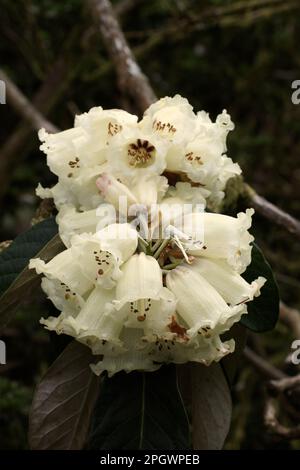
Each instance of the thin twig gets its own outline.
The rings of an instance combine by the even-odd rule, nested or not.
[[[17,129],[11,134],[0,149],[0,202],[6,192],[13,174],[13,170],[17,164],[24,155],[28,147],[28,140],[32,133],[32,127],[30,123],[24,119]],[[32,103],[38,109],[40,113],[47,115],[57,102],[63,92],[68,85],[72,76],[69,71],[69,64],[65,56],[65,50],[62,55],[58,59],[51,68],[44,82],[34,96]]]
[[[276,409],[273,398],[268,398],[265,405],[264,420],[266,428],[267,426],[268,431],[280,438],[285,439],[291,440],[300,438],[300,426],[295,426],[297,427],[290,428],[280,423],[277,417]]]
[[[265,379],[270,380],[279,380],[289,377],[285,373],[271,364],[263,358],[254,352],[253,350],[246,346],[243,352],[245,357],[255,368]]]
[[[300,222],[289,214],[268,201],[263,197],[257,194],[254,189],[247,184],[244,184],[245,194],[248,200],[251,205],[258,213],[262,215],[269,220],[283,227],[291,233],[295,235],[300,239]]]
[[[300,386],[300,374],[290,377],[285,377],[281,379],[276,380],[272,380],[269,384],[272,389],[279,393],[286,392],[284,391],[289,391],[292,389]]]
[[[48,131],[53,133],[58,132],[58,128],[45,118],[30,102],[27,98],[14,83],[2,69],[0,69],[0,79],[4,82],[6,86],[6,90],[8,101],[15,109],[21,116],[29,122],[33,129],[38,130],[43,127]]]
[[[108,0],[89,0],[90,7],[96,20],[103,38],[104,43],[113,62],[117,73],[119,88],[126,96],[128,93],[142,112],[152,103],[157,99],[149,83],[148,79],[141,70],[127,42],[114,13],[111,5]]]

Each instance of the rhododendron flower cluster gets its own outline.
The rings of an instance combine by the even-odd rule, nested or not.
[[[251,245],[253,238],[249,233],[253,212],[252,208],[234,218],[216,213],[223,196],[227,180],[241,173],[239,166],[226,155],[226,137],[234,126],[227,112],[223,110],[214,123],[204,111],[195,114],[187,100],[177,95],[159,100],[147,109],[142,119],[121,110],[103,110],[100,106],[76,117],[74,128],[55,134],[48,134],[42,129],[39,134],[49,167],[59,180],[53,188],[37,187],[39,197],[52,197],[58,210],[57,221],[60,235],[66,249],[47,263],[38,258],[31,260],[30,267],[43,274],[42,288],[60,312],[58,316],[40,320],[48,330],[69,335],[89,347],[99,360],[90,367],[98,374],[105,370],[111,375],[121,370],[156,370],[164,363],[182,363],[193,361],[208,365],[234,350],[234,339],[223,341],[221,336],[247,312],[247,303],[259,295],[265,279],[261,277],[249,283],[241,276],[251,261]]]

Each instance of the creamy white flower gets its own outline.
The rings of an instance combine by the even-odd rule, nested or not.
[[[105,167],[101,166],[94,166],[92,167],[87,167],[83,168],[75,175],[68,177],[60,177],[58,183],[51,188],[44,188],[39,184],[36,190],[36,194],[43,199],[46,198],[53,198],[56,207],[59,209],[64,205],[72,205],[80,210],[88,210],[96,208],[104,201],[100,194],[96,185],[96,181],[98,177],[103,171]]]
[[[138,234],[129,224],[113,224],[92,235],[88,234],[75,235],[71,240],[71,247],[72,253],[80,267],[83,274],[93,283],[101,285],[106,288],[112,288],[121,275],[120,266],[124,262],[136,251]]]
[[[251,262],[251,243],[255,238],[247,231],[251,227],[252,217],[254,209],[247,209],[245,213],[239,213],[236,218],[220,214],[209,213],[197,214],[198,213],[187,214],[184,220],[184,232],[193,239],[197,240],[197,236],[195,233],[195,228],[203,224],[204,242],[202,247],[194,248],[189,247],[189,254],[193,256],[203,256],[211,258],[221,258],[227,261],[238,273],[242,273]]]
[[[42,287],[48,297],[62,313],[57,317],[49,317],[46,319],[42,318],[40,321],[48,330],[54,331],[58,334],[66,334],[72,336],[78,341],[90,347],[94,354],[99,354],[108,353],[114,355],[118,354],[124,350],[119,337],[123,327],[123,322],[122,313],[115,310],[112,303],[114,296],[114,290],[103,289],[100,285],[95,287],[85,301],[81,298],[74,299],[72,295],[67,301],[60,285],[55,281],[44,278],[42,281]]]
[[[218,336],[208,339],[198,336],[191,348],[188,342],[176,342],[172,339],[168,340],[167,339],[155,338],[152,340],[145,340],[140,329],[126,329],[121,336],[122,342],[126,350],[117,355],[109,354],[104,354],[102,360],[95,364],[91,365],[92,370],[98,375],[105,371],[111,376],[118,372],[123,370],[128,373],[134,370],[147,371],[153,371],[158,369],[165,363],[175,363],[180,364],[191,361],[200,363],[205,365],[209,365],[214,361],[218,361],[234,350],[234,340],[222,342]]]
[[[80,172],[82,168],[89,168],[100,165],[106,161],[106,155],[107,147],[114,136],[122,131],[123,127],[127,125],[136,125],[137,121],[137,117],[121,110],[104,110],[101,107],[97,108],[93,108],[87,113],[77,116],[75,120],[75,127],[55,134],[49,134],[43,128],[39,132],[39,138],[43,143],[40,148],[47,156],[47,162],[52,172],[61,177],[76,177]]]
[[[73,252],[72,247],[58,254],[50,261],[46,264],[41,258],[35,258],[30,260],[29,265],[29,269],[35,269],[38,274],[44,274],[47,278],[59,281],[63,287],[64,284],[66,288],[66,295],[75,293],[81,295],[83,295],[92,288],[93,284],[82,272]]]
[[[207,338],[202,335],[193,336],[191,340],[189,337],[187,332],[186,334],[186,340],[169,339],[159,338],[152,341],[147,341],[145,346],[141,348],[141,352],[143,353],[147,352],[147,356],[151,358],[156,363],[171,363],[182,364],[188,362],[197,362],[209,366],[213,361],[217,362],[225,356],[234,350],[234,340],[230,340],[223,343],[222,342],[219,336]]]
[[[227,181],[234,176],[241,174],[241,170],[238,164],[232,162],[232,160],[223,154],[225,146],[224,129],[216,127],[208,130],[199,135],[186,146],[183,153],[183,157],[178,167],[180,171],[185,172],[190,180],[199,184],[210,193],[208,200],[211,206],[217,207],[224,196],[224,191]]]
[[[216,119],[216,122],[212,122],[208,114],[202,111],[195,116],[187,100],[177,95],[173,98],[164,98],[150,106],[140,124],[141,128],[146,132],[152,132],[159,135],[164,141],[168,142],[166,153],[166,167],[167,171],[186,174],[189,179],[204,188],[203,196],[207,197],[211,208],[217,209],[224,196],[224,191],[227,181],[232,177],[241,173],[240,167],[224,154],[227,150],[226,143],[227,133],[235,127],[225,109]]]
[[[122,342],[126,348],[126,351],[117,355],[104,354],[102,360],[96,364],[92,364],[91,368],[95,374],[100,375],[102,372],[107,371],[109,377],[120,371],[126,371],[127,373],[135,370],[146,371],[154,371],[160,368],[162,364],[155,363],[146,350],[142,352],[140,349],[136,349],[136,344],[141,341],[142,334],[142,330],[138,329],[128,329],[123,332],[121,338]]]
[[[88,136],[85,130],[79,127],[73,128],[54,134],[48,134],[44,128],[39,131],[39,139],[43,142],[40,148],[47,156],[47,163],[51,171],[59,177],[66,177],[75,176],[79,174],[82,167],[93,166],[103,162],[92,158],[93,157],[88,151],[83,157],[82,152],[88,147]]]
[[[58,310],[61,311],[60,315],[56,317],[51,316],[46,319],[41,318],[40,323],[44,325],[47,330],[54,331],[58,334],[67,333],[63,326],[63,323],[66,318],[77,316],[79,312],[83,307],[85,302],[83,297],[77,293],[72,291],[68,286],[56,279],[50,279],[45,276],[42,280],[41,285],[42,289]]]
[[[76,316],[83,307],[85,302],[84,298],[85,294],[84,292],[81,296],[78,292],[73,291],[64,283],[57,279],[47,277],[43,277],[41,282],[41,286],[43,290],[58,310],[62,312],[62,317],[69,316]],[[58,325],[57,318],[54,319]]]
[[[125,325],[132,328],[142,328],[145,332],[158,333],[164,330],[170,332],[167,326],[171,323],[173,315],[175,311],[175,298],[167,289],[163,287],[162,274],[160,267],[156,259],[143,253],[139,253],[132,256],[121,268],[123,275],[119,280],[116,287],[116,294],[115,307],[119,310],[124,308],[127,313],[127,319]]]
[[[88,210],[79,212],[71,205],[65,205],[61,206],[57,216],[56,217],[56,221],[58,225],[60,237],[67,248],[71,247],[71,239],[74,235],[78,234],[87,233],[93,234],[97,231],[97,227],[101,219],[101,215],[99,214],[97,209]],[[110,223],[114,222],[113,218]]]
[[[263,277],[259,277],[250,284],[236,271],[224,260],[216,259],[210,259],[202,257],[194,260],[192,265],[192,269],[206,279],[218,292],[223,298],[228,305],[236,305],[251,301],[256,297],[260,295],[260,290],[267,280]]]
[[[229,179],[236,176],[241,174],[241,169],[237,163],[233,163],[232,159],[224,155],[222,155],[218,160],[218,164],[211,173],[207,173],[205,177],[205,187],[209,188],[210,193],[207,199],[207,203],[211,210],[218,211],[224,197],[226,185]]]
[[[240,320],[242,314],[247,312],[247,310],[244,304],[229,306],[218,292],[196,269],[193,265],[181,265],[171,271],[166,275],[166,283],[168,288],[173,292],[177,299],[177,312],[187,325],[188,329],[187,333],[191,338],[195,335],[200,335],[208,338],[212,336],[218,335],[226,331],[236,322]]]
[[[128,128],[121,134],[116,136],[107,149],[107,160],[112,173],[120,177],[138,177],[144,174],[161,174],[164,170],[166,166],[165,155],[166,157],[166,146],[163,141],[153,134],[148,134],[136,128]]]
[[[76,207],[81,210],[88,210],[96,208],[103,202],[103,197],[99,193],[96,183],[98,177],[103,171],[104,166],[92,166],[94,167],[86,168],[82,169],[78,176],[73,178],[73,177],[63,181],[64,185],[69,188],[70,191],[74,196],[76,203]],[[62,182],[62,178],[60,181]]]
[[[82,295],[89,291],[93,286],[98,284],[104,287],[109,288],[113,287],[121,274],[120,265],[130,257],[135,252],[137,245],[137,232],[129,224],[113,224],[99,231],[95,234],[90,234],[84,233],[80,235],[74,235],[71,240],[71,247],[56,256],[48,263],[38,258],[30,260],[29,267],[36,270],[38,274],[43,274],[50,279],[55,279],[66,285],[73,292]]]
[[[75,121],[75,128],[79,127],[85,130],[89,137],[89,138],[93,152],[98,152],[101,156],[104,150],[110,143],[115,136],[123,132],[124,128],[129,127],[136,127],[138,118],[138,117],[120,109],[113,109],[103,110],[101,106],[92,108],[87,112],[76,116]]]
[[[105,354],[107,353],[115,355],[124,350],[120,336],[124,322],[124,312],[115,310],[112,303],[115,293],[113,289],[104,289],[100,286],[96,286],[87,299],[83,307],[80,311],[77,316],[69,316],[64,319],[59,328],[63,328],[65,333],[74,337],[80,342],[89,346],[94,354]]]
[[[140,127],[146,132],[150,133],[152,132],[164,139],[175,144],[179,142],[186,142],[193,134],[195,126],[196,118],[192,107],[187,100],[179,95],[175,95],[174,97],[166,97],[159,100],[153,104],[145,111],[143,120],[140,123]]]

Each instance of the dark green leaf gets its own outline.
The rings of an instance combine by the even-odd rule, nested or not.
[[[33,258],[42,248],[45,244],[57,234],[58,229],[54,218],[52,217],[33,226],[32,228],[16,237],[9,247],[0,254],[0,293],[3,293],[12,283],[23,269],[27,266],[29,259]]]
[[[51,366],[36,389],[30,416],[29,439],[31,448],[35,450],[79,450],[84,447],[88,434],[92,415],[98,394],[100,379],[91,371],[89,364],[95,360],[88,348],[73,340]]]
[[[261,295],[248,304],[248,314],[242,316],[241,323],[248,328],[256,332],[264,332],[274,328],[278,319],[279,311],[279,291],[271,268],[268,262],[267,262],[258,246],[254,244],[252,251],[252,261],[243,276],[248,282],[251,282],[259,276],[264,276],[267,280],[261,291]]]
[[[226,356],[221,360],[220,364],[222,368],[230,388],[235,380],[241,360],[243,355],[243,351],[246,345],[247,337],[247,329],[239,323],[235,323],[229,331],[222,335],[222,340],[227,341],[225,340],[234,339],[235,341],[235,348],[234,352]]]
[[[193,364],[192,369],[192,394],[193,438],[193,449],[198,450],[221,450],[230,428],[232,408],[231,396],[229,388],[221,367],[218,363],[214,363],[208,367],[197,364]]]
[[[94,419],[94,423],[89,445],[91,449],[103,450],[124,449],[146,449],[159,450],[186,449],[190,448],[189,425],[184,406],[178,389],[176,369],[175,365],[164,366],[156,372],[143,373],[139,372],[132,372],[128,374],[121,372],[110,378],[105,378],[102,387]]]
[[[33,291],[40,284],[40,276],[36,274],[35,270],[29,270],[27,266],[31,257],[39,257],[45,261],[48,261],[65,248],[57,232],[57,225],[52,217],[36,225],[27,232],[17,237],[10,247],[5,250],[0,256],[0,286],[2,293],[0,300],[0,327],[6,324],[14,310],[27,299],[29,298]]]

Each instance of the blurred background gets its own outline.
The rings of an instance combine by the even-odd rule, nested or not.
[[[158,96],[180,94],[188,99],[196,111],[204,109],[214,118],[226,107],[237,127],[229,136],[229,155],[242,166],[246,181],[254,187],[258,193],[299,219],[300,213],[300,106],[292,103],[292,82],[300,78],[299,34],[299,1],[285,0],[205,0],[118,0],[113,3],[127,39]],[[0,45],[1,67],[29,99],[59,128],[65,129],[73,125],[74,116],[100,104],[103,108],[124,107],[135,112],[118,90],[115,73],[86,4],[83,0],[0,0]],[[16,317],[1,334],[7,345],[8,363],[0,368],[0,448],[5,449],[27,449],[27,417],[35,384],[67,342],[67,338],[49,335],[38,323],[38,319],[51,313],[51,305],[38,292],[33,302],[19,310]],[[55,182],[40,151],[37,135],[9,104],[0,106],[0,241],[10,240],[29,227],[39,205],[35,192],[38,181],[47,186]],[[233,390],[234,416],[231,432],[226,442],[226,449],[300,448],[300,440],[279,440],[265,433],[263,421],[264,388],[261,378],[244,358]],[[283,301],[295,309],[300,308],[300,248],[296,238],[283,229],[268,222],[257,215],[254,220],[253,232],[275,272]],[[295,333],[281,320],[273,332],[249,337],[251,346],[269,361],[283,370],[293,373],[297,367],[287,360]],[[229,210],[234,212],[239,208],[229,206]]]

